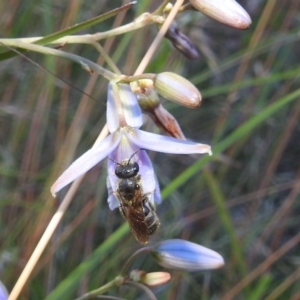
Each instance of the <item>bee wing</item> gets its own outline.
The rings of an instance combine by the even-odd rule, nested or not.
[[[138,242],[142,244],[146,244],[148,241],[148,228],[145,219],[143,211],[136,210],[131,207],[127,207],[127,209],[124,209],[125,216],[129,224],[132,233]]]

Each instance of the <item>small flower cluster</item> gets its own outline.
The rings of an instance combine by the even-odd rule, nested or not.
[[[145,74],[144,77],[152,77],[153,80],[137,80],[130,83],[110,82],[108,86],[107,101],[107,123],[110,134],[101,142],[96,144],[74,162],[70,166],[57,180],[53,185],[50,192],[54,195],[65,186],[86,172],[106,157],[108,157],[108,176],[107,185],[109,193],[108,201],[110,209],[114,209],[120,206],[120,201],[117,196],[119,180],[115,173],[116,163],[121,163],[129,159],[133,153],[136,153],[134,160],[138,163],[139,167],[141,184],[143,193],[149,195],[149,200],[152,204],[161,202],[160,190],[158,184],[150,159],[145,151],[136,151],[139,149],[146,149],[159,152],[179,154],[206,153],[211,154],[211,150],[210,146],[193,142],[183,139],[176,138],[176,136],[183,137],[177,132],[181,132],[177,122],[173,122],[170,127],[166,126],[166,119],[170,120],[170,115],[164,111],[160,110],[160,114],[157,114],[157,106],[162,106],[159,102],[157,94],[181,104],[190,107],[195,107],[200,106],[201,96],[197,88],[184,78],[176,74],[167,72],[156,75]],[[163,127],[169,136],[159,135],[144,131],[140,129],[143,123],[143,118],[141,108],[144,107],[146,112],[153,115],[156,119]],[[145,81],[147,81],[147,86],[145,86]]]

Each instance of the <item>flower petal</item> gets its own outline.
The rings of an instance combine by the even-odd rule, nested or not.
[[[86,172],[98,163],[117,147],[118,143],[119,145],[121,135],[117,132],[113,133],[106,138],[100,143],[86,152],[69,166],[69,168],[64,171],[62,175],[58,178],[51,188],[51,192],[54,197],[56,193],[68,184]]]
[[[127,135],[130,140],[136,145],[141,148],[145,148],[151,150],[159,152],[168,153],[181,154],[204,153],[212,154],[210,145],[201,144],[186,140],[179,140],[175,138],[159,135],[144,131],[132,129],[133,130],[128,131]]]
[[[118,208],[120,203],[116,196],[114,195],[109,178],[107,175],[107,182],[108,198],[107,200],[110,210],[115,210],[113,209]]]
[[[162,200],[161,198],[161,194],[158,180],[156,174],[154,173],[155,182],[156,182],[155,188],[153,196],[154,200],[155,203],[160,204],[161,204]],[[151,202],[153,203],[153,199]]]
[[[119,93],[120,99],[122,103],[123,111],[127,126],[138,128],[142,126],[143,122],[143,118],[142,113],[135,94],[132,91],[129,85],[127,84],[118,84],[119,89]]]
[[[108,84],[107,95],[107,106],[106,117],[108,128],[110,132],[115,132],[119,127],[119,118],[117,113],[117,109],[115,104],[113,91],[111,82]]]

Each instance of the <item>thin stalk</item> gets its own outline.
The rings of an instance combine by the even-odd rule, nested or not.
[[[152,251],[152,247],[145,247],[138,250],[130,257],[129,258],[125,263],[125,264],[122,269],[120,273],[121,276],[123,276],[127,275],[128,272],[130,267],[134,261],[135,261],[137,257],[143,254],[150,253]]]
[[[185,0],[177,0],[177,1],[173,7],[165,21],[162,26],[156,37],[149,48],[147,52],[140,63],[134,75],[138,75],[143,73],[149,62],[153,56],[156,50],[160,44],[165,34],[169,28],[184,1]]]
[[[158,16],[154,16],[149,13],[144,13],[134,21],[125,25],[103,32],[99,32],[94,34],[74,35],[68,35],[58,39],[49,42],[49,44],[85,44],[83,43],[89,44],[89,40],[99,41],[105,39],[130,32],[144,27],[156,23],[163,23],[166,18]],[[10,45],[9,43],[21,42],[28,43],[33,43],[38,41],[44,37],[31,37],[29,38],[2,39],[0,39],[0,42]]]
[[[147,294],[148,298],[148,299],[153,300],[157,300],[157,299],[153,292],[146,286],[137,282],[129,281],[125,283],[127,284],[125,285],[130,285],[134,287],[138,288],[142,290]]]
[[[90,73],[95,72],[101,75],[107,79],[108,80],[112,80],[118,78],[118,75],[117,75],[93,62],[80,56],[59,50],[46,47],[19,41],[15,41],[7,39],[1,39],[0,43],[7,45],[24,49],[41,53],[46,54],[47,54],[67,59],[75,62],[80,64],[84,69]]]
[[[116,278],[99,288],[89,292],[80,297],[75,299],[76,300],[82,300],[91,299],[96,297],[106,292],[112,288],[123,284],[125,279],[123,277],[119,276],[116,277]]]

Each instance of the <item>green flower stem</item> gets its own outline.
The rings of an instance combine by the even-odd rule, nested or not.
[[[117,74],[121,74],[121,72],[114,62],[110,57],[105,51],[101,45],[95,41],[94,40],[90,40],[90,44],[96,48],[96,49],[104,59],[113,72]]]
[[[63,58],[79,63],[86,71],[90,72],[96,72],[104,77],[108,80],[116,80],[120,76],[108,70],[89,60],[77,55],[69,53],[59,50],[33,44],[23,42],[9,39],[0,39],[0,43],[7,45],[24,49],[41,53],[55,56]]]
[[[120,276],[117,276],[116,278],[97,289],[91,291],[78,298],[74,299],[77,300],[82,300],[91,299],[96,297],[106,292],[112,288],[115,287],[119,286],[123,284],[125,280],[126,279]]]
[[[135,261],[138,256],[148,253],[150,253],[154,250],[153,249],[152,247],[144,247],[138,250],[130,257],[128,259],[125,263],[125,264],[122,269],[120,273],[120,276],[126,276],[128,272],[130,267],[134,261]]]
[[[131,76],[122,77],[118,82],[121,83],[131,83],[131,82],[145,79],[149,79],[153,80],[156,75],[157,74],[150,73],[146,73],[148,74],[143,74]]]
[[[165,20],[165,18],[160,16],[156,16],[149,13],[144,13],[134,21],[125,25],[109,30],[105,32],[101,32],[93,34],[77,35],[71,35],[60,38],[50,42],[50,44],[91,44],[91,40],[95,41],[99,41],[107,38],[112,37],[133,31],[151,24],[156,23],[162,24]],[[17,42],[28,43],[33,43],[43,38],[41,37],[31,37],[29,38],[3,39],[0,39],[0,43],[6,44],[12,46]]]

